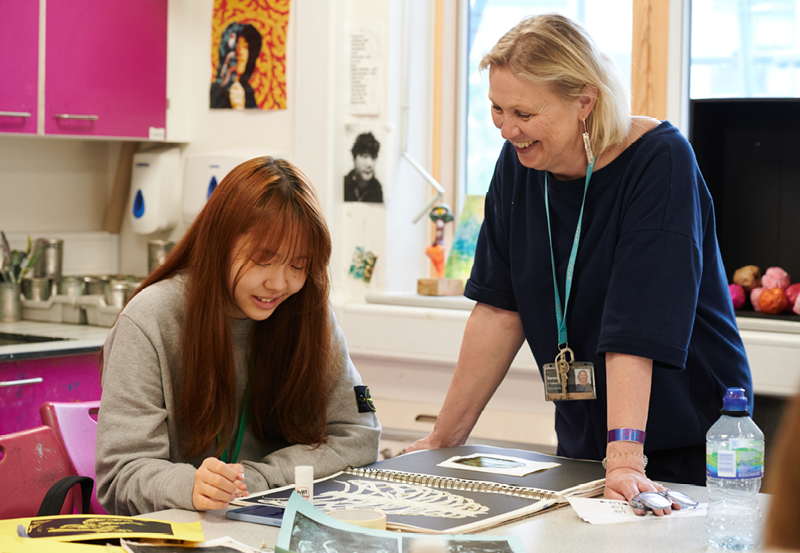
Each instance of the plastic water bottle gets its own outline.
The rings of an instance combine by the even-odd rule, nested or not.
[[[731,551],[743,551],[759,548],[761,539],[762,517],[757,497],[763,475],[764,457],[764,435],[751,418],[747,410],[747,399],[743,388],[729,388],[723,400],[722,416],[707,432],[707,488],[709,492],[709,500],[707,516],[707,530],[708,542],[711,547]]]

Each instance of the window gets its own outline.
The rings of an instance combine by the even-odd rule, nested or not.
[[[800,97],[800,0],[691,0],[690,99],[718,98]]]
[[[558,12],[581,23],[597,43],[601,50],[613,56],[620,68],[628,86],[630,86],[632,33],[632,0],[542,0],[538,1],[522,0],[470,0],[466,37],[468,52],[466,59],[466,117],[465,188],[465,195],[485,195],[493,173],[496,160],[504,141],[492,123],[488,98],[488,72],[479,72],[478,66],[481,59],[505,32],[526,16],[541,13]]]

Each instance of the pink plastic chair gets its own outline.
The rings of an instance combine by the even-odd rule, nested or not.
[[[90,401],[86,402],[47,402],[41,405],[40,410],[42,422],[53,430],[60,441],[66,454],[74,474],[95,478],[95,449],[97,429],[97,423],[94,417],[99,410],[100,401]],[[108,514],[96,499],[96,484],[93,489],[90,507],[90,512],[94,514]]]
[[[3,497],[0,501],[0,519],[31,517],[36,516],[47,491],[63,477],[73,475],[69,461],[53,430],[48,426],[40,426],[35,428],[0,436],[0,489]],[[70,490],[60,514],[72,514],[76,492]]]

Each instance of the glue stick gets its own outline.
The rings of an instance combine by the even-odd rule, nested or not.
[[[301,496],[313,503],[313,472],[314,474],[313,466],[295,466],[295,491]]]

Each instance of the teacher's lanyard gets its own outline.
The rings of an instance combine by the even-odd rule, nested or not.
[[[551,262],[553,274],[553,279],[555,295],[555,303],[556,317],[558,325],[558,345],[560,349],[564,349],[568,347],[568,343],[566,317],[568,304],[580,237],[581,227],[584,210],[586,195],[593,170],[594,158],[588,166],[582,203],[576,230],[570,255],[567,269],[565,285],[565,293],[563,313],[557,284],[553,249],[552,236],[549,208],[548,191],[547,172],[545,172],[545,203],[548,226],[548,232],[550,243]]]
[[[231,462],[237,462],[248,418],[249,410],[249,381],[245,393],[245,399],[240,420],[236,442]],[[228,463],[227,452],[227,447],[220,457],[220,460],[225,463]]]

